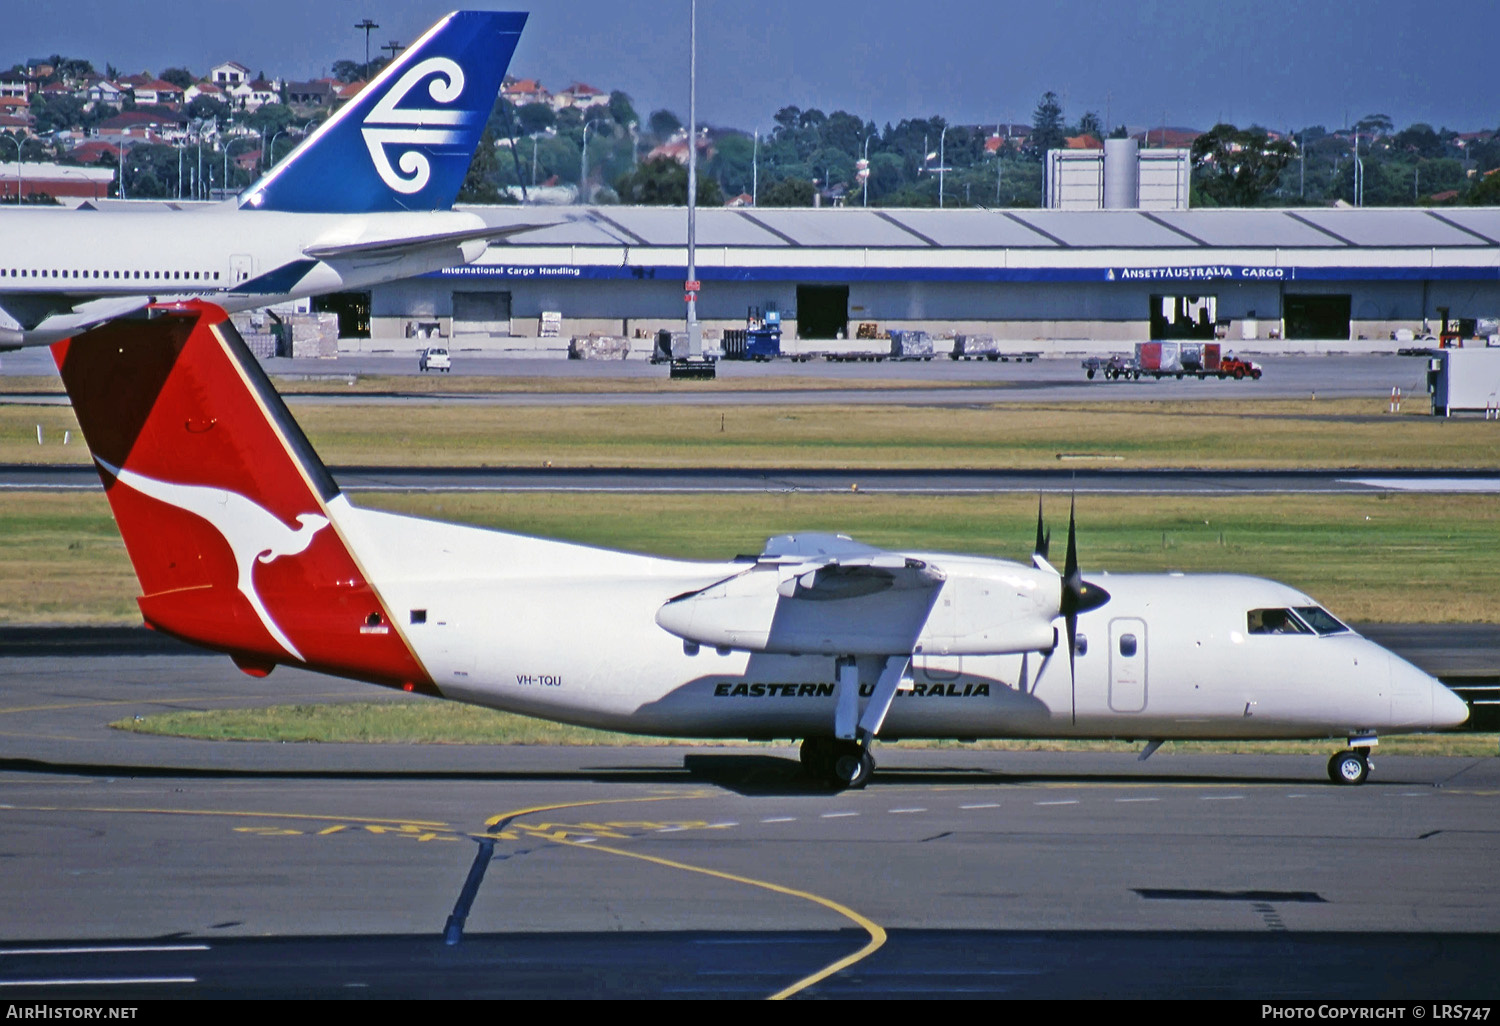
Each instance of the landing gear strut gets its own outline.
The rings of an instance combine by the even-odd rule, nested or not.
[[[1328,775],[1335,784],[1350,786],[1362,784],[1367,778],[1370,767],[1368,756],[1370,750],[1364,747],[1347,749],[1337,753],[1330,758],[1328,765]]]
[[[804,740],[800,748],[801,764],[809,776],[838,790],[861,789],[866,786],[875,768],[874,758],[859,742],[825,737],[812,737]]]

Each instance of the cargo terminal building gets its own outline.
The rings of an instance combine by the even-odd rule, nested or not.
[[[700,318],[710,341],[722,330],[744,326],[748,309],[777,308],[786,340],[852,340],[863,324],[944,333],[986,333],[1030,351],[1069,352],[1113,350],[1154,338],[1220,338],[1249,351],[1392,349],[1398,340],[1438,329],[1442,318],[1500,317],[1500,209],[1014,210],[849,209],[704,209],[698,213],[696,254]],[[454,348],[512,354],[554,352],[572,336],[595,334],[649,339],[660,328],[681,328],[685,314],[686,216],[682,207],[471,207],[493,225],[544,224],[494,246],[476,263],[322,301],[341,313],[341,335],[368,334],[358,349],[408,351],[442,337]]]

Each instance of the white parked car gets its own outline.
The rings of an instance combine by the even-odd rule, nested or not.
[[[423,351],[419,361],[419,370],[425,372],[429,370],[447,372],[451,370],[451,359],[447,349],[440,347],[429,347]]]

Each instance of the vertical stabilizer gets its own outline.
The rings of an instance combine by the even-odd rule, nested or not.
[[[429,680],[338,527],[336,509],[347,507],[337,487],[221,308],[195,301],[156,311],[148,320],[120,320],[52,348],[141,586],[140,608],[149,625],[194,642],[232,653],[244,667],[267,670],[276,663],[294,663],[415,690],[430,690]]]
[[[447,15],[400,55],[288,157],[245,192],[240,201],[241,209],[323,213],[447,210],[452,206],[472,161],[527,16],[523,13],[460,11]]]

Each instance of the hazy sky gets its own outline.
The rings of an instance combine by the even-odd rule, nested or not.
[[[706,123],[767,129],[776,110],[788,104],[846,110],[878,123],[941,113],[955,123],[1027,121],[1043,91],[1058,92],[1070,122],[1089,109],[1116,123],[1209,127],[1218,120],[1280,128],[1322,124],[1332,129],[1368,113],[1386,113],[1400,126],[1419,121],[1466,130],[1500,126],[1500,100],[1490,85],[1489,53],[1500,38],[1500,3],[1488,0],[1049,0],[1044,2],[699,0],[699,113]],[[0,67],[58,51],[131,72],[180,65],[200,74],[226,58],[287,78],[319,77],[339,58],[363,59],[365,36],[353,26],[367,16],[379,24],[370,43],[408,42],[456,4],[431,0],[152,0],[148,4],[111,0],[5,0],[0,22]],[[688,0],[569,0],[565,3],[473,4],[532,13],[510,71],[558,90],[575,80],[630,93],[642,115],[665,105],[686,119]]]

